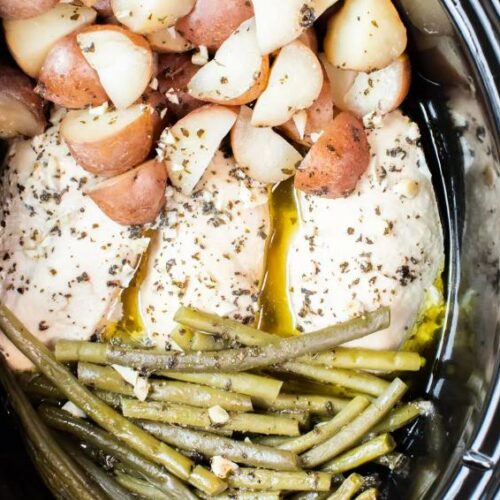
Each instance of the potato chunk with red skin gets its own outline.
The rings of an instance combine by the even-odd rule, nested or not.
[[[25,19],[39,15],[49,10],[57,4],[60,0],[0,0],[0,18],[12,20],[13,19]]]
[[[300,165],[295,178],[295,187],[303,192],[328,198],[336,198],[345,196],[354,190],[359,179],[368,167],[370,159],[370,150],[362,122],[352,114],[343,111],[327,126],[319,139],[312,147]]]

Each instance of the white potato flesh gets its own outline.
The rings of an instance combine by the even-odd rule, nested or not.
[[[180,120],[172,127],[164,131],[159,143],[160,158],[164,160],[171,182],[185,194],[190,194],[195,188],[214,156],[225,136],[229,133],[237,118],[237,113],[233,110],[216,105],[207,105],[193,111]]]
[[[114,14],[118,21],[133,31],[142,34],[152,33],[166,27],[173,26],[178,19],[188,14],[195,4],[195,0],[111,0],[111,5]]]
[[[14,137],[18,135],[22,135],[31,137],[43,131],[43,124],[41,128],[39,119],[33,115],[28,106],[20,101],[9,96],[0,94],[0,138],[6,139]]]
[[[68,112],[61,124],[61,134],[68,141],[77,143],[94,142],[104,140],[117,134],[140,117],[145,113],[150,113],[150,110],[145,105],[135,105],[123,110],[116,110],[108,111],[101,115],[97,115],[91,110],[77,110]]]
[[[181,305],[194,307],[209,312],[231,317],[240,321],[253,322],[257,311],[257,300],[264,271],[266,238],[270,231],[270,223],[267,186],[248,178],[232,158],[228,158],[218,151],[199,183],[199,189],[194,196],[187,196],[172,188],[167,188],[167,203],[159,232],[152,242],[146,277],[140,288],[139,299],[141,314],[149,337],[154,345],[164,348],[170,333],[175,325],[174,314]]]
[[[183,53],[195,47],[188,41],[172,26],[170,26],[145,36],[154,50],[161,53]]]
[[[330,63],[339,68],[368,72],[385,67],[406,51],[407,37],[406,29],[396,9],[390,0],[346,0],[342,8],[330,19],[324,43],[325,53]]]
[[[245,172],[251,178],[264,183],[274,183],[282,181],[293,175],[297,166],[303,158],[297,150],[270,127],[254,127],[251,123],[252,110],[246,106],[242,106],[238,118],[231,132],[231,144],[234,156],[238,164]]]
[[[371,163],[352,194],[346,198],[329,199],[298,193],[300,206],[301,223],[289,252],[289,288],[291,292],[291,305],[298,327],[307,333],[347,319],[382,306],[391,306],[391,324],[389,328],[352,342],[348,345],[377,349],[397,349],[410,332],[423,305],[432,297],[439,302],[442,294],[433,286],[444,266],[444,250],[442,229],[430,172],[427,167],[424,154],[419,144],[420,136],[418,126],[398,111],[393,111],[369,127],[367,133],[372,155]]]
[[[84,32],[77,35],[77,41],[87,62],[97,73],[104,89],[116,108],[123,109],[133,104],[143,93],[148,86],[152,77],[153,67],[153,59],[151,51],[134,43],[126,34],[113,30],[98,30]]]
[[[91,24],[95,21],[97,14],[93,9],[62,3],[57,5],[52,9],[41,15],[26,19],[18,20],[4,20],[5,38],[10,51],[18,64],[25,73],[34,78],[38,76],[44,61],[52,46],[61,38],[83,27]]]
[[[219,102],[229,101],[242,96],[255,86],[261,76],[262,58],[257,45],[255,26],[255,19],[253,18],[244,22],[221,46],[216,53],[214,59],[200,69],[191,80],[188,86],[191,95],[201,100],[207,100]]]
[[[337,0],[252,0],[257,24],[257,37],[260,50],[263,55],[267,55],[293,41],[299,37],[326,9],[337,2]]]
[[[295,113],[312,105],[320,93],[323,83],[323,72],[320,62],[314,52],[302,43],[295,41],[281,49],[271,69],[268,85],[255,104],[252,120],[253,126],[279,126],[291,119]]]
[[[99,180],[78,166],[61,140],[57,126],[29,141],[16,141],[9,150],[3,182],[2,217],[4,224],[0,229],[0,250],[3,260],[0,270],[0,300],[19,317],[30,331],[47,345],[51,345],[58,339],[86,340],[109,321],[118,319],[121,315],[120,295],[123,288],[127,287],[134,274],[140,256],[147,247],[149,239],[134,236],[130,231],[109,219],[84,193]],[[5,354],[10,365],[19,370],[29,369],[33,365],[0,334],[0,350]]]

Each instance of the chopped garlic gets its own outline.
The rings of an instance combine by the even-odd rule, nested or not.
[[[108,103],[107,101],[100,105],[101,106],[93,107],[89,108],[89,114],[95,116],[100,116],[104,115],[108,108]]]
[[[404,179],[398,183],[394,187],[394,191],[401,196],[411,199],[415,198],[419,191],[419,183],[412,179]]]
[[[363,116],[362,120],[365,128],[372,129],[379,127],[382,123],[382,117],[375,111]]]
[[[208,51],[207,47],[202,45],[198,47],[198,51],[196,51],[193,55],[191,59],[191,62],[195,65],[202,66],[208,63],[209,58]]]
[[[304,139],[306,126],[307,124],[307,118],[308,118],[306,110],[302,110],[294,114],[292,118],[296,128],[299,134],[300,140]]]
[[[208,415],[210,420],[213,424],[222,425],[227,423],[230,419],[228,412],[220,406],[216,405],[208,409]]]
[[[159,85],[158,79],[155,76],[151,81],[149,87],[153,90],[157,90]]]
[[[311,133],[310,136],[312,142],[315,143],[317,142],[324,132],[322,131],[319,133]]]
[[[115,364],[110,365],[117,371],[126,382],[133,386],[136,385],[139,377],[139,373],[132,368]]]
[[[160,119],[164,119],[167,113],[168,109],[166,108],[165,108],[161,110],[160,115]]]
[[[149,383],[147,378],[143,377],[138,377],[137,382],[135,383],[133,391],[135,396],[141,401],[145,401],[148,395],[150,388],[150,383]]]
[[[178,105],[180,104],[180,101],[175,89],[171,88],[165,93],[165,96],[170,103]]]
[[[86,413],[81,410],[80,408],[70,401],[68,401],[60,408],[63,410],[78,418],[87,418],[87,417]]]
[[[230,473],[235,471],[239,468],[237,464],[221,456],[214,456],[211,460],[211,470],[217,477],[222,478],[226,478]]]

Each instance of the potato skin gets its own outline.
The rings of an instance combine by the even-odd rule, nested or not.
[[[159,214],[165,203],[165,191],[167,179],[166,167],[162,163],[155,160],[151,160],[127,172],[102,183],[88,193],[91,198],[107,216],[116,222],[123,225],[138,225],[153,222]]]
[[[43,100],[34,92],[32,82],[21,70],[0,63],[0,93],[8,96],[24,104],[29,110],[35,119],[39,124],[39,129],[38,133],[42,133],[45,129],[46,123]]]
[[[0,18],[11,20],[20,19],[24,19],[40,15],[54,7],[60,0],[0,0]]]
[[[370,150],[362,122],[355,116],[347,112],[342,112],[326,127],[323,134],[312,147],[299,167],[295,179],[295,187],[306,193],[327,198],[336,198],[346,196],[354,190],[359,179],[368,167],[370,159]]]
[[[91,142],[80,142],[69,140],[64,133],[64,123],[61,128],[61,133],[75,161],[83,168],[91,173],[105,177],[112,177],[126,172],[146,159],[150,152],[153,144],[155,121],[152,113],[146,111],[135,120],[116,134],[104,139]]]
[[[163,95],[167,94],[168,106],[169,110],[179,119],[183,117],[192,111],[204,105],[204,102],[195,98],[188,93],[188,83],[200,67],[192,64],[190,56],[186,54],[160,54],[158,61],[158,74],[159,90]]]
[[[197,0],[193,10],[186,16],[177,21],[176,28],[188,41],[197,46],[203,45],[212,51],[217,50],[228,37],[245,21],[249,19],[254,15],[252,6],[250,1],[246,0]]]
[[[78,45],[76,32],[61,39],[53,46],[43,64],[35,90],[40,96],[61,106],[72,109],[82,108],[88,106],[97,106],[107,101],[107,95],[101,84],[97,73],[87,62]]]

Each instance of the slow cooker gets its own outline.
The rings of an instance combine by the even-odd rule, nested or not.
[[[404,110],[421,126],[424,149],[435,180],[446,239],[447,263],[445,274],[447,309],[442,332],[427,365],[426,374],[416,382],[416,390],[435,403],[437,411],[431,418],[416,421],[400,438],[400,448],[411,457],[411,474],[407,477],[387,475],[383,492],[385,498],[467,499],[498,498],[500,483],[500,411],[499,341],[500,337],[500,133],[500,100],[498,83],[500,79],[500,3],[489,0],[399,0],[398,5],[411,31],[411,55],[415,70],[412,90]],[[52,498],[35,471],[23,445],[22,430],[0,394],[0,497],[11,500]]]

